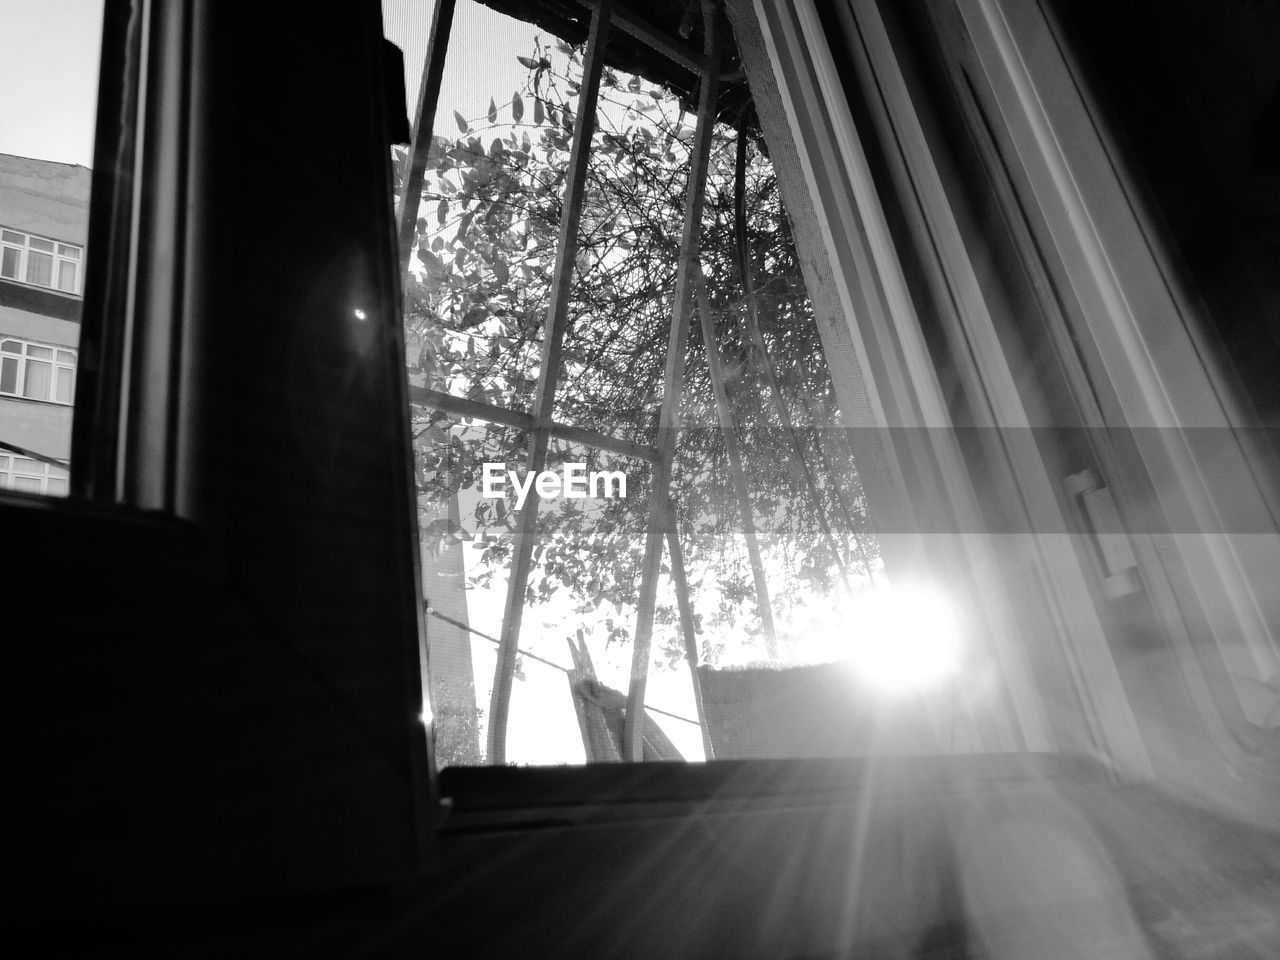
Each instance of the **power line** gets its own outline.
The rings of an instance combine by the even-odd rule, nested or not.
[[[441,613],[428,605],[425,612],[460,629],[465,630],[495,644],[500,644],[500,640],[473,628],[468,625]],[[567,674],[572,669],[537,655],[523,648],[518,648],[517,653],[544,664]]]
[[[438,611],[427,603],[424,607],[426,613],[444,622],[475,635],[496,645],[500,645],[500,640]],[[523,648],[517,648],[517,653],[567,674],[573,671],[572,669],[539,656]],[[694,725],[700,726],[697,720],[686,717],[649,705],[645,705],[644,709],[652,713],[660,714],[670,718]]]

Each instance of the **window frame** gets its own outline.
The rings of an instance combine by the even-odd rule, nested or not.
[[[0,449],[0,490],[5,490],[36,495],[65,497],[69,486],[70,472],[67,465],[60,466],[49,462],[25,456],[13,451]],[[20,478],[33,479],[39,481],[39,490],[23,490],[15,485],[15,481]],[[19,460],[35,464],[35,468],[20,468],[36,471],[19,474]],[[51,492],[49,487],[54,483],[62,483],[62,489]]]
[[[0,251],[17,251],[17,276],[0,275],[1,280],[52,291],[74,297],[82,297],[84,245],[36,234],[0,224]],[[46,285],[28,278],[32,253],[51,258],[50,283]],[[75,274],[72,289],[65,289],[59,284],[65,265],[74,266]],[[51,246],[48,251],[33,248],[32,239],[47,243]],[[20,241],[11,238],[15,236],[20,237]]]
[[[974,95],[988,113],[1010,118],[997,149],[1012,172],[1012,189],[1022,208],[1038,212],[1028,220],[1056,285],[1068,293],[1066,319],[1079,350],[1079,361],[1107,405],[1101,419],[1108,429],[1126,428],[1134,454],[1116,470],[1119,480],[1149,490],[1160,520],[1132,537],[1142,574],[1199,713],[1228,762],[1242,764],[1238,745],[1254,735],[1245,720],[1252,686],[1269,684],[1280,667],[1280,605],[1272,586],[1280,557],[1275,452],[1259,439],[1242,393],[1201,315],[1196,293],[1184,284],[1160,222],[1099,99],[1049,6],[1024,9],[1009,0],[954,0],[964,34],[954,53],[978,79]],[[1045,52],[1034,59],[1019,55],[1026,48]]]
[[[345,5],[332,17],[316,18],[301,0],[268,5],[175,0],[106,0],[90,203],[72,429],[70,497],[58,498],[0,490],[0,522],[13,541],[31,545],[32,561],[14,566],[7,587],[57,608],[47,627],[49,642],[23,645],[14,668],[37,678],[8,703],[22,720],[5,746],[20,754],[21,818],[54,844],[26,844],[16,854],[31,876],[64,864],[47,890],[109,889],[112,902],[142,905],[208,897],[213,890],[299,892],[388,882],[420,871],[428,838],[431,772],[418,671],[423,617],[417,562],[406,371],[399,331],[383,34],[378,4]],[[310,189],[283,190],[262,166],[292,140],[291,121],[326,133],[327,149],[300,153],[295,173]],[[47,573],[75,556],[81,602],[57,603],[66,586]],[[214,766],[242,799],[228,806],[209,786]],[[73,898],[38,892],[28,896],[58,915]],[[230,465],[257,463],[251,486]],[[325,831],[346,835],[350,842],[316,843]],[[282,221],[294,228],[291,244],[279,240]],[[156,762],[176,751],[192,763]],[[104,637],[115,638],[111,657],[103,661]],[[240,349],[247,329],[256,350]]]
[[[9,359],[18,359],[18,371],[14,391],[4,390],[0,378],[0,397],[69,406],[74,406],[76,372],[78,361],[78,353],[76,348],[8,335],[0,335],[0,364]],[[32,362],[46,363],[51,367],[48,396],[30,396],[25,393],[29,366]],[[57,400],[58,386],[64,376],[71,376],[70,398],[66,400]],[[50,359],[37,358],[33,359],[30,355],[31,348],[51,350]],[[13,342],[21,344],[21,352],[3,351],[3,345]],[[58,354],[70,354],[71,362],[61,360]]]

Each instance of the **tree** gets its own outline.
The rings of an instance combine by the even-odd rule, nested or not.
[[[550,291],[581,64],[580,51],[559,42],[550,48],[535,41],[523,86],[480,118],[452,117],[458,133],[434,139],[416,236],[421,273],[411,283],[410,335],[422,347],[416,359],[417,382],[500,406],[530,409]],[[605,69],[575,263],[557,419],[648,444],[654,441],[695,117],[677,96],[642,79]],[[736,427],[742,440],[758,526],[769,543],[776,607],[830,592],[837,560],[818,531],[818,513],[762,381],[763,363],[748,334],[734,227],[734,161],[740,134],[752,140],[746,168],[747,256],[757,289],[761,327],[787,403],[819,424],[838,423],[833,391],[773,169],[752,128],[716,125],[701,248]],[[695,324],[688,358],[683,432],[677,450],[672,490],[691,580],[701,599],[705,657],[714,661],[732,629],[755,630],[754,597],[741,552],[722,436],[716,425],[705,351]],[[581,507],[581,500],[544,503],[527,603],[568,589],[584,614],[612,605],[616,614],[597,623],[609,643],[629,640],[631,620],[622,613],[635,605],[647,505],[647,464],[625,463],[636,496]],[[450,431],[457,419],[424,408],[415,417],[420,496],[431,503],[478,484],[483,461],[524,462],[528,438],[517,430],[488,423]],[[803,439],[825,510],[850,556],[866,563],[873,552],[850,451],[837,431],[809,430]],[[511,560],[513,513],[501,501],[481,501],[471,519],[483,547],[484,581]],[[553,442],[551,461],[584,460],[591,469],[619,469],[619,456]],[[672,663],[682,655],[673,630],[664,650]],[[429,537],[458,536],[442,521],[427,530]],[[675,623],[675,610],[659,605],[659,623]]]

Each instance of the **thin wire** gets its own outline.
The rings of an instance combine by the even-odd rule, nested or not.
[[[500,644],[500,640],[459,621],[439,612],[427,603],[424,610],[430,615],[460,629],[464,630],[495,644]],[[517,648],[517,653],[567,674],[572,672],[572,669],[534,654],[523,648]],[[699,721],[645,704],[645,710],[659,714],[700,727]]]
[[[499,639],[475,629],[466,624],[445,615],[428,605],[425,612],[460,629],[465,630],[495,644],[501,644]],[[521,655],[566,673],[570,673],[572,669],[534,654],[523,648],[517,648],[517,652]]]

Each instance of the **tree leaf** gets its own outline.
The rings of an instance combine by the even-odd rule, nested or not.
[[[438,203],[436,212],[438,224],[443,227],[448,216],[449,204],[447,199],[441,199]]]
[[[454,117],[460,132],[464,134],[468,133],[470,130],[469,126],[466,120],[459,111],[455,110],[454,113]]]
[[[435,275],[442,274],[446,271],[443,262],[433,253],[427,249],[419,247],[417,256],[427,269],[430,274]]]
[[[529,58],[522,56],[517,56],[517,59],[520,64],[528,69],[537,69],[539,63],[531,58]]]
[[[534,103],[533,116],[535,125],[539,125],[543,124],[545,116],[543,105],[541,100],[535,98]]]
[[[512,99],[512,114],[514,121],[518,123],[522,120],[524,113],[524,107],[523,102],[518,93],[514,93]]]
[[[491,99],[487,115],[487,116],[490,123],[495,123],[497,120],[497,108],[496,103],[492,97]]]

